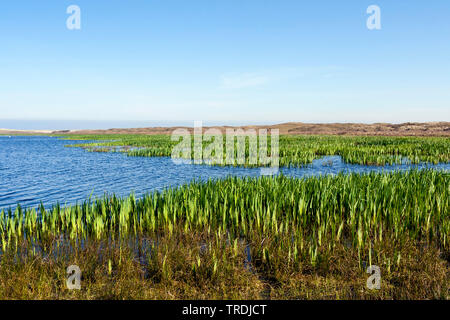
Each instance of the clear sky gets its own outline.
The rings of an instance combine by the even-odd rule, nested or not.
[[[157,121],[170,120],[174,121],[275,122],[290,121],[313,122],[367,122],[450,121],[450,1],[350,0],[287,1],[243,0],[162,0],[130,1],[71,0],[35,1],[13,0],[0,3],[0,119],[57,120]],[[373,3],[381,8],[381,30],[368,30],[366,8]],[[78,5],[81,10],[81,30],[69,30],[66,26],[68,5]]]

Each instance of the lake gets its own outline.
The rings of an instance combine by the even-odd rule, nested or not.
[[[188,183],[194,179],[223,178],[227,176],[260,176],[260,168],[224,167],[203,165],[175,164],[169,157],[130,157],[122,153],[89,152],[81,148],[68,148],[64,145],[79,143],[79,141],[62,140],[55,137],[35,136],[0,136],[0,209],[13,208],[19,203],[24,207],[38,206],[42,200],[43,205],[49,206],[58,202],[62,204],[73,204],[90,198],[101,197],[106,193],[124,196],[134,192],[136,196],[152,191],[177,186]],[[330,156],[315,160],[312,164],[299,168],[279,168],[284,175],[299,177],[324,174],[336,174],[340,172],[359,172],[403,170],[429,167],[446,170],[450,169],[450,163],[434,165],[408,165],[368,166],[347,164],[338,156]]]

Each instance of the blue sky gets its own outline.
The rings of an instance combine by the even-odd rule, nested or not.
[[[16,0],[0,3],[0,119],[54,120],[161,121],[269,122],[299,121],[304,122],[367,122],[450,121],[450,0],[419,1],[343,0],[294,1],[234,0],[87,1],[81,0],[28,1]],[[81,30],[67,30],[66,25],[66,8],[73,3],[81,8]],[[367,7],[373,3],[381,8],[381,30],[367,30]]]

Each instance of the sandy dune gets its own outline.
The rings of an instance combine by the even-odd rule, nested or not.
[[[340,135],[357,135],[380,136],[450,136],[450,122],[409,123],[396,124],[382,123],[367,124],[355,123],[333,123],[317,124],[293,122],[274,125],[260,125],[244,126],[240,128],[247,129],[252,128],[256,129],[265,128],[270,129],[275,128],[279,129],[280,134],[295,134],[308,135],[317,134]],[[104,130],[53,131],[54,134],[149,134],[171,134],[175,128],[185,128],[191,131],[192,127],[150,127],[146,128],[112,129]],[[224,132],[226,128],[237,128],[239,127],[223,126],[214,128],[220,128]],[[202,127],[205,130],[211,127]]]
[[[2,135],[6,135],[10,134],[11,135],[30,134],[50,134],[54,131],[50,130],[26,130],[10,129],[6,129],[0,128],[0,134]]]

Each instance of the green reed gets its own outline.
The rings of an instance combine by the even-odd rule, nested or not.
[[[218,238],[227,237],[232,245],[237,247],[239,241],[259,244],[252,247],[253,253],[265,263],[286,257],[293,262],[307,258],[313,265],[322,259],[338,244],[344,244],[370,255],[372,248],[389,239],[398,243],[409,240],[424,242],[448,252],[450,229],[449,191],[449,173],[444,171],[424,170],[414,170],[406,172],[355,174],[314,177],[300,179],[283,176],[252,178],[242,178],[230,177],[223,180],[210,180],[206,182],[194,182],[177,188],[151,193],[137,199],[132,195],[121,199],[113,195],[67,207],[56,205],[47,209],[42,206],[38,210],[17,208],[13,213],[10,209],[0,213],[0,236],[2,252],[16,250],[18,243],[38,243],[57,238],[72,240],[89,239],[123,239],[144,237],[155,238],[162,234],[170,237],[176,230],[186,232],[205,232]]]
[[[450,161],[450,138],[446,137],[370,137],[348,136],[292,136],[282,135],[279,139],[280,166],[300,166],[311,163],[315,159],[330,155],[340,155],[344,161],[355,164],[372,165],[399,164],[405,161],[415,164],[422,162],[435,163]],[[171,156],[173,147],[179,142],[171,141],[170,135],[105,135],[101,136],[89,135],[87,136],[73,136],[65,137],[72,139],[107,140],[90,143],[69,145],[75,147],[83,147],[91,151],[110,151],[112,147],[124,146],[128,148],[139,148],[128,150],[121,150],[131,156],[143,156],[148,157]],[[246,144],[246,158],[248,158],[248,138]],[[270,153],[270,132],[268,138],[268,145]],[[224,154],[226,149],[224,137]],[[209,145],[205,141],[204,146]]]

